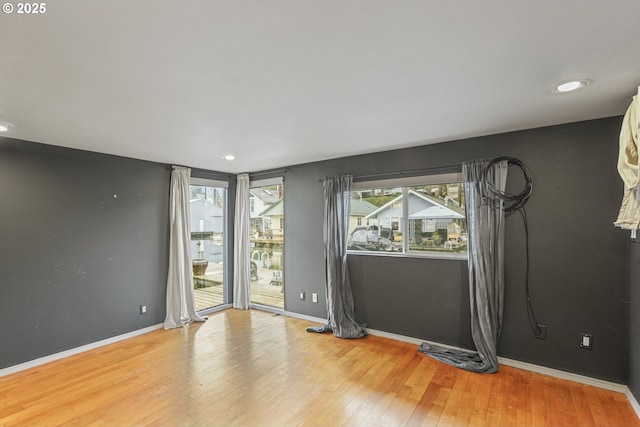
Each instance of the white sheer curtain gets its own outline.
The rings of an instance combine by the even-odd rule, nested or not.
[[[237,176],[235,214],[234,265],[234,286],[233,307],[239,309],[249,309],[251,304],[250,287],[250,242],[249,229],[250,225],[249,212],[249,175],[245,173]]]
[[[203,321],[206,319],[199,316],[195,311],[190,243],[190,213],[189,209],[190,197],[189,185],[190,175],[190,169],[185,167],[173,166],[171,177],[170,210],[170,241],[169,266],[167,282],[166,317],[164,323],[164,329],[176,328],[192,321]]]

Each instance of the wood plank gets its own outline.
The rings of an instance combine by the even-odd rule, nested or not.
[[[212,426],[246,425],[257,426],[467,426],[501,425],[544,426],[568,425],[640,427],[640,422],[624,395],[509,367],[502,367],[498,374],[484,375],[458,370],[419,353],[414,345],[373,336],[358,340],[341,340],[329,334],[309,334],[304,331],[309,322],[258,311],[225,310],[211,315],[207,321],[175,330],[159,330],[18,373],[0,378],[0,425],[5,426],[134,426],[145,425]]]
[[[266,269],[259,269],[259,280],[252,280],[250,289],[251,301],[254,304],[258,304],[281,309],[284,309],[284,300],[283,285],[272,284],[272,278],[273,271]],[[194,289],[194,297],[195,307],[197,311],[204,310],[210,308],[216,307],[224,303],[223,286],[218,282],[206,280],[201,280],[201,283],[207,283],[206,287],[198,287]]]

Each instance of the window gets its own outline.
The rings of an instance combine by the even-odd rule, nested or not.
[[[348,249],[353,252],[368,253],[401,254],[415,256],[451,257],[467,257],[467,229],[464,202],[464,186],[458,173],[405,178],[393,180],[354,183],[350,203],[350,216],[348,234]],[[362,217],[366,222],[367,226],[362,226]]]

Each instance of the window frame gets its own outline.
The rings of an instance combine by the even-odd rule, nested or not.
[[[414,186],[431,185],[437,185],[455,183],[459,183],[463,184],[462,175],[462,171],[457,172],[430,174],[396,178],[368,180],[354,180],[351,191],[366,190],[370,190],[380,188],[402,188],[402,216],[400,219],[399,229],[402,233],[402,252],[372,251],[352,249],[347,249],[347,254],[352,255],[377,256],[409,258],[444,259],[453,260],[468,260],[468,251],[463,253],[451,253],[435,251],[418,251],[409,249],[409,189]],[[465,221],[467,216],[465,206]]]

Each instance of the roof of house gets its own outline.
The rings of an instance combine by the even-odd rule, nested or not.
[[[457,206],[447,205],[443,199],[422,193],[417,192],[413,190],[408,190],[409,196],[418,197],[434,205],[443,207],[452,212],[452,216],[457,217],[460,215],[460,217],[464,217],[465,210]],[[366,218],[376,217],[379,213],[387,209],[395,203],[402,200],[403,195],[401,194],[385,204],[374,211],[366,215]]]
[[[283,216],[284,214],[284,209],[283,211],[284,206],[283,199],[280,199],[280,200],[266,208],[263,212],[261,212],[260,216]]]
[[[278,192],[273,190],[269,190],[265,188],[259,187],[261,188],[254,188],[250,189],[250,194],[256,197],[266,204],[272,204],[277,203],[280,198]]]
[[[350,199],[350,216],[364,216],[369,214],[377,209],[375,205],[365,200],[357,199]]]
[[[408,219],[458,219],[463,218],[465,216],[447,207],[440,205],[435,205],[428,208],[422,210],[410,215]]]

